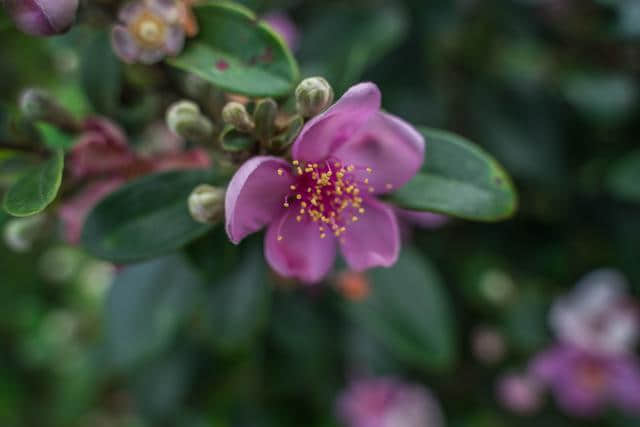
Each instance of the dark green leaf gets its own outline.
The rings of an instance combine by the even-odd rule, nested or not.
[[[82,240],[86,248],[95,256],[116,262],[123,263],[150,258],[175,251],[210,230],[211,226],[198,223],[192,219],[188,211],[187,200],[193,188],[202,183],[215,183],[215,175],[206,171],[174,171],[143,177],[123,187],[102,200],[89,216],[85,224]]]
[[[392,202],[404,208],[421,211],[430,211],[472,220],[487,221],[496,221],[510,217],[515,213],[517,206],[517,194],[510,178],[497,161],[476,145],[461,137],[445,131],[423,128],[421,130],[427,142],[427,148],[423,169],[406,185],[390,196]]]
[[[115,55],[111,47],[109,33],[105,31],[97,34],[92,39],[87,45],[82,54],[81,72],[82,84],[91,103],[98,112],[106,114],[111,114],[116,111],[120,94],[121,76],[121,63]]]
[[[62,174],[64,165],[64,153],[60,148],[52,153],[52,157],[48,160],[27,173],[16,181],[9,189],[5,195],[4,200],[4,209],[12,215],[21,217],[35,214],[45,209],[55,198],[61,183]]]
[[[374,270],[371,274],[371,292],[364,301],[350,302],[347,307],[358,323],[385,344],[391,353],[400,358],[427,369],[444,369],[450,367],[455,361],[457,351],[455,325],[451,306],[439,276],[428,260],[411,249],[403,251],[397,263],[391,268]]]
[[[181,256],[173,255],[142,264],[131,266],[119,273],[109,292],[105,312],[105,334],[108,351],[116,366],[122,368],[131,368],[165,349],[176,336],[179,328],[194,309],[198,301],[198,296],[202,289],[202,280]]]
[[[297,65],[290,52],[281,38],[266,24],[258,21],[254,14],[241,6],[225,2],[217,2],[205,4],[195,8],[200,27],[200,32],[197,38],[191,42],[180,56],[167,60],[171,65],[195,74],[209,81],[222,89],[251,96],[280,96],[288,94],[297,82],[299,77]]]
[[[632,202],[640,202],[640,176],[640,151],[634,151],[615,163],[609,174],[607,184],[611,193],[620,199]]]
[[[304,70],[306,75],[320,75],[328,79],[339,93],[358,81],[367,67],[373,64],[402,42],[407,32],[407,16],[403,10],[387,2],[384,7],[373,5],[369,7],[329,7],[324,4],[314,11],[314,17],[309,28],[305,28],[300,54],[301,62],[305,65]]]
[[[257,245],[252,245],[246,252],[241,263],[225,278],[211,286],[204,309],[204,324],[206,333],[217,347],[225,351],[234,351],[248,344],[256,335],[261,327],[265,323],[268,305],[269,286],[266,280],[267,276],[261,248]]]

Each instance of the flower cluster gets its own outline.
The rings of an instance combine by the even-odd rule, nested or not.
[[[610,270],[599,270],[586,276],[572,293],[558,299],[551,309],[550,322],[558,341],[554,345],[533,358],[525,375],[504,377],[499,388],[500,396],[509,407],[520,412],[530,412],[539,406],[538,392],[545,386],[550,388],[558,405],[568,413],[578,416],[595,416],[611,405],[632,413],[640,414],[640,362],[633,353],[640,329],[639,314],[634,302],[625,294],[625,280],[618,272]]]

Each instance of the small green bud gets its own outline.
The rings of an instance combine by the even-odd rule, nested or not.
[[[278,105],[274,100],[270,98],[259,100],[256,104],[254,112],[255,132],[256,137],[261,141],[267,141],[274,135],[276,126],[275,123],[276,117],[278,113]]]
[[[31,121],[44,121],[57,126],[64,130],[75,132],[80,130],[81,126],[79,123],[67,109],[59,104],[48,92],[39,89],[31,88],[24,91],[20,98],[20,106],[21,110],[27,119]]]
[[[240,132],[252,132],[255,126],[253,121],[250,117],[244,105],[234,101],[226,104],[222,111],[222,119],[225,124],[231,125]]]
[[[46,224],[46,216],[41,214],[28,217],[12,219],[5,225],[4,232],[4,240],[7,247],[16,252],[28,252],[32,247],[34,243],[42,233]]]
[[[327,80],[321,77],[312,77],[303,80],[298,86],[295,91],[297,109],[300,114],[306,118],[315,116],[326,110],[332,104],[334,97],[334,92]]]
[[[223,219],[224,215],[225,193],[224,189],[206,184],[201,184],[193,190],[188,199],[188,205],[190,213],[194,220],[202,223],[209,224],[217,223]]]
[[[207,117],[202,114],[198,105],[193,102],[184,100],[173,104],[167,111],[166,118],[167,124],[171,131],[185,139],[200,142],[206,142],[212,137],[214,129],[212,122]]]

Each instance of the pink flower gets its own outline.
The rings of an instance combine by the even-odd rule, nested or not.
[[[130,149],[125,132],[107,118],[93,117],[85,120],[84,131],[78,138],[68,157],[68,167],[71,175],[79,183],[84,183],[83,187],[72,196],[64,201],[58,213],[63,225],[65,239],[70,243],[79,243],[83,226],[89,213],[98,202],[132,178],[150,173],[178,169],[206,168],[210,166],[210,158],[203,149],[194,149],[186,151],[163,151],[154,155],[143,156]],[[176,149],[182,147],[176,144]]]
[[[405,383],[397,379],[388,377],[383,377],[355,381],[339,398],[337,404],[337,410],[340,420],[348,427],[441,427],[443,423],[443,418],[438,404],[430,392],[422,385]]]
[[[183,49],[185,38],[185,31],[180,21],[181,17],[180,9],[177,0],[140,0],[125,4],[120,10],[119,17],[121,23],[113,27],[111,35],[112,45],[115,52],[122,60],[129,63],[138,62],[149,64],[157,63],[168,55],[176,55]]]
[[[500,403],[513,412],[522,415],[528,415],[537,412],[541,407],[543,402],[542,397],[542,386],[535,377],[524,374],[509,373],[499,379],[497,386],[497,393]]]
[[[299,40],[299,31],[296,25],[286,13],[279,11],[273,11],[264,15],[262,19],[270,25],[274,31],[280,35],[291,50],[295,50],[298,48]]]
[[[15,22],[17,27],[22,31],[30,35],[43,36],[49,36],[59,34],[64,32],[70,28],[75,19],[78,6],[78,0],[5,0],[3,3],[8,13]]]
[[[550,323],[559,340],[592,353],[603,354],[618,354],[632,351],[640,332],[640,317],[637,309],[625,292],[626,280],[620,273],[614,270],[601,269],[593,272],[584,277],[577,285],[575,290],[569,294],[560,298],[554,303],[550,313]]]
[[[629,413],[640,415],[640,364],[634,355],[596,355],[575,347],[564,345],[558,345],[536,356],[529,366],[530,374],[534,376],[545,385],[550,387],[559,406],[568,413],[576,416],[587,417],[599,415],[611,404]]]
[[[307,123],[292,146],[292,165],[278,157],[262,156],[254,157],[243,164],[230,181],[226,198],[226,230],[232,242],[237,243],[250,234],[268,225],[265,240],[265,257],[273,269],[283,276],[294,277],[307,283],[319,282],[332,267],[338,245],[351,270],[360,271],[373,267],[394,265],[399,253],[400,238],[396,213],[392,207],[380,201],[375,197],[402,186],[415,175],[422,165],[425,147],[424,139],[413,127],[398,118],[380,111],[381,94],[373,83],[362,83],[351,88],[333,106]]]

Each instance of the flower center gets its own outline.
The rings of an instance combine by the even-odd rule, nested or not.
[[[595,361],[584,361],[578,368],[578,376],[580,384],[588,390],[597,391],[602,389],[606,384],[606,374],[601,366]]]
[[[307,163],[294,160],[292,170],[296,178],[295,183],[290,185],[290,190],[282,204],[294,214],[297,222],[307,220],[317,224],[321,239],[325,238],[329,232],[338,237],[345,233],[349,225],[356,222],[365,211],[363,204],[363,191],[374,192],[374,187],[370,186],[368,178],[362,179],[352,172],[361,170],[353,165],[344,165],[339,161],[331,159],[318,163]],[[373,172],[371,168],[361,168],[369,174]],[[284,169],[277,169],[278,176],[284,174]],[[278,240],[282,240],[284,236],[278,235]]]
[[[141,44],[148,47],[158,47],[162,45],[164,41],[166,27],[161,18],[149,12],[144,12],[132,25],[132,33]]]

